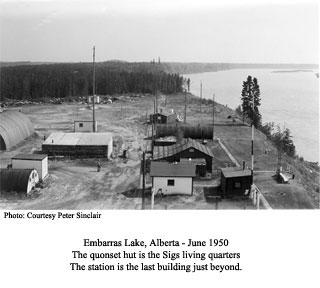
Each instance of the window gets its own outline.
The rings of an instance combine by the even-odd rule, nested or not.
[[[234,188],[239,189],[241,188],[241,182],[237,181],[238,182],[234,182]]]
[[[175,180],[173,179],[168,179],[167,182],[167,186],[174,186],[175,184]]]
[[[83,123],[79,123],[79,127],[83,127]]]
[[[189,151],[190,152],[194,152],[194,148],[190,148]]]

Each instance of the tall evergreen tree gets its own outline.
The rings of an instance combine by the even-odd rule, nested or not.
[[[260,88],[258,84],[258,80],[249,75],[247,78],[247,80],[243,82],[243,86],[241,96],[242,104],[243,118],[245,114],[252,122],[253,120],[253,125],[256,127],[260,126],[261,122],[261,116],[259,110],[259,106],[261,105]],[[254,110],[253,112],[252,106],[252,102],[254,98]]]

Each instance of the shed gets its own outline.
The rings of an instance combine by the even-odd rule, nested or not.
[[[74,121],[74,132],[94,132],[93,129],[93,125],[95,128],[96,133],[97,131],[97,121],[82,121],[76,120],[78,121]]]
[[[251,171],[246,169],[244,170],[238,167],[229,167],[227,168],[222,168],[221,171],[221,184],[222,192],[224,197],[237,196],[242,196],[244,195],[250,190],[251,186]]]
[[[152,185],[155,189],[155,193],[161,193],[165,195],[180,194],[193,195],[193,178],[196,176],[195,167],[192,163],[177,163],[155,162],[151,162],[150,173],[151,178],[152,176]]]
[[[151,114],[150,117],[150,121],[151,123],[162,124],[172,124],[177,122],[177,115],[172,113],[160,112],[156,112],[158,113]]]
[[[0,182],[1,194],[5,192],[13,192],[29,194],[39,181],[39,177],[37,171],[34,169],[0,169]]]
[[[210,149],[206,146],[192,139],[185,139],[180,143],[169,146],[153,146],[153,160],[158,161],[176,162],[180,162],[184,159],[197,159],[198,163],[200,159],[204,159],[206,163],[206,171],[212,172],[212,163],[214,155]],[[201,172],[203,169],[202,163],[201,165],[202,167],[198,166],[197,162],[196,163],[192,165],[196,165],[198,175],[203,176]]]
[[[34,133],[34,128],[32,124],[27,116],[20,112],[14,111],[5,111],[0,113],[0,150],[5,150],[9,149],[14,146],[15,146],[25,139],[30,136]]]
[[[113,139],[111,134],[106,132],[95,133],[85,132],[66,133],[62,132],[55,132],[50,135],[42,145],[42,151],[50,156],[71,156],[79,158],[110,158],[111,154],[113,150]]]
[[[15,169],[36,169],[38,173],[40,181],[41,180],[43,180],[48,174],[48,156],[45,154],[25,154],[22,153],[18,154],[12,158],[12,168]]]

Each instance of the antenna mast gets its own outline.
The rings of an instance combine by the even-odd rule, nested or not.
[[[185,87],[185,97],[184,102],[185,100],[184,113],[184,124],[186,124],[187,110],[187,90]]]
[[[95,119],[95,46],[93,46],[93,91],[92,95],[93,94],[92,98],[93,104],[92,108],[93,110],[93,132],[96,132]]]
[[[202,102],[202,82],[201,80],[200,89],[200,112],[202,112],[201,108]]]
[[[213,120],[212,118],[213,122],[213,141],[214,139],[214,126],[215,124],[214,120],[215,106],[215,94],[213,94]]]
[[[254,93],[252,96],[252,111],[253,109],[252,116],[252,124],[251,122],[252,131],[251,148],[251,182],[252,186],[251,188],[253,191],[253,178],[254,162],[254,155],[253,151],[254,137]]]

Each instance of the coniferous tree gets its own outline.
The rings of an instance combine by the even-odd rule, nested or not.
[[[245,114],[252,122],[253,120],[253,125],[256,127],[260,126],[261,122],[261,116],[258,108],[261,104],[260,89],[257,79],[249,75],[247,78],[247,80],[243,82],[243,86],[241,96],[242,104],[243,118]],[[252,106],[252,102],[254,98],[254,110],[253,112]]]

